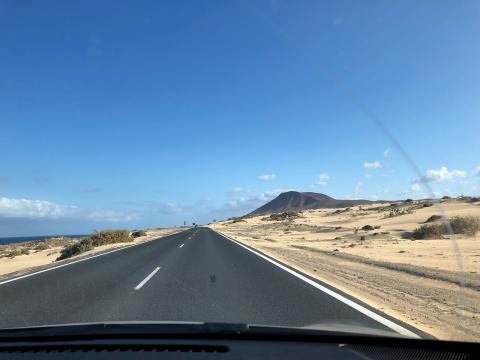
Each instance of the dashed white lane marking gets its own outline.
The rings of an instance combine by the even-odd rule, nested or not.
[[[178,247],[182,248],[184,245],[185,244],[182,244]]]
[[[135,287],[134,290],[139,290],[155,275],[160,269],[160,267],[158,267],[151,273]]]
[[[130,245],[109,251],[87,257],[83,258],[56,266],[24,275],[13,278],[6,280],[0,282],[0,285],[2,285],[19,280],[33,276],[50,271],[58,269],[72,265],[81,262],[96,258],[102,256],[121,251],[128,249],[132,247],[145,245],[152,241],[155,241],[161,238],[153,238],[153,239],[140,243]],[[180,233],[183,231],[179,231],[179,232],[168,235],[169,236],[175,235]]]

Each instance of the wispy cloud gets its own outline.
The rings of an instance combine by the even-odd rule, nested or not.
[[[320,185],[322,186],[327,185],[331,178],[327,173],[323,173],[319,175],[317,181],[315,183],[316,185]]]
[[[227,192],[227,196],[235,196],[244,192],[245,190],[241,187],[234,187]]]
[[[376,169],[381,167],[382,166],[380,162],[377,160],[376,160],[372,162],[365,162],[363,163],[363,167],[367,169]]]
[[[476,169],[475,174],[478,176],[480,176],[480,166],[477,166]]]
[[[262,181],[263,182],[267,182],[274,181],[277,177],[277,175],[275,174],[264,174],[266,175],[262,175],[258,176],[258,180]]]
[[[137,219],[139,215],[108,209],[93,209],[83,208],[72,205],[64,205],[42,200],[17,199],[1,197],[0,200],[0,218],[46,219],[81,219],[97,221],[112,222],[129,221]]]
[[[364,173],[364,177],[367,179],[370,179],[372,177],[371,174],[367,174],[369,173],[365,174]]]
[[[388,157],[391,153],[391,150],[387,148],[388,149],[385,149],[383,153],[384,157]]]

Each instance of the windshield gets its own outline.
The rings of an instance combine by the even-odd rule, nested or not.
[[[293,327],[362,333],[376,331],[398,336],[476,341],[480,338],[480,153],[479,149],[480,115],[480,3],[476,1],[289,1],[285,0],[77,2],[0,0],[0,153],[0,328],[103,322],[214,322]]]

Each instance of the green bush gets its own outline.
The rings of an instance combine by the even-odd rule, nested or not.
[[[441,220],[442,220],[443,217],[440,215],[433,215],[429,217],[425,222],[429,223],[430,222],[435,222]]]
[[[147,235],[147,232],[143,230],[133,230],[131,236],[134,238],[145,236]]]
[[[50,248],[46,243],[43,242],[38,244],[37,245],[34,249],[34,250],[39,251],[46,250]]]
[[[61,251],[60,256],[56,259],[57,261],[65,259],[79,254],[93,249],[95,247],[108,244],[131,242],[133,241],[133,238],[129,236],[129,230],[106,230],[104,231],[95,231],[94,235],[90,237],[85,238],[73,244],[65,246]]]
[[[17,256],[21,255],[21,253],[20,249],[16,248],[14,249],[7,254],[7,257],[12,258],[16,257]]]
[[[105,230],[103,231],[95,231],[91,237],[92,243],[94,247],[110,244],[117,243],[132,242],[133,238],[129,236],[129,230]]]
[[[441,239],[445,233],[445,229],[443,224],[425,224],[414,230],[412,236],[413,239]]]
[[[480,231],[480,219],[475,217],[464,217],[456,216],[449,221],[454,234],[464,234],[468,236],[475,236],[478,231]],[[435,224],[425,224],[414,230],[413,235],[413,239],[438,239],[449,233],[447,226],[445,224],[437,223]],[[437,215],[433,215],[426,221],[429,222],[439,220],[443,217]]]
[[[232,223],[245,222],[247,221],[241,218],[234,218],[233,220],[232,218]]]
[[[289,212],[276,213],[272,214],[269,216],[269,220],[276,221],[293,220],[291,219],[297,218],[300,216],[298,212],[288,211]]]
[[[473,217],[464,217],[456,216],[450,220],[450,224],[454,234],[461,234],[459,233],[465,234],[469,236],[475,236],[480,229],[480,219]]]
[[[76,243],[69,245],[65,246],[61,251],[60,256],[55,261],[59,261],[79,254],[93,249],[94,247],[92,239],[89,237],[83,239]]]
[[[367,231],[375,230],[374,229],[374,227],[370,225],[366,225],[364,226],[360,229]]]

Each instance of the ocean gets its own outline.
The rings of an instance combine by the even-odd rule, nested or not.
[[[29,241],[33,241],[46,239],[54,237],[60,237],[62,236],[72,238],[78,238],[88,236],[90,235],[47,235],[45,236],[38,236],[16,237],[0,237],[0,245],[7,244],[24,242]]]

